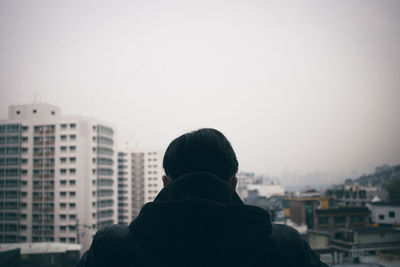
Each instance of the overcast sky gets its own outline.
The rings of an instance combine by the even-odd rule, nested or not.
[[[162,1],[12,1],[0,0],[0,118],[7,118],[7,105],[33,103],[35,93],[38,101],[59,105],[65,114],[80,114],[99,118],[116,124],[120,139],[142,147],[164,149],[173,138],[187,131],[203,127],[214,127],[225,133],[235,147],[242,170],[279,175],[283,171],[303,173],[317,171],[338,175],[357,169],[361,173],[378,164],[400,164],[400,1],[348,1],[248,1],[197,1],[177,0]]]

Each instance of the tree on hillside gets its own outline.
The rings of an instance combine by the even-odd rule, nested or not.
[[[392,178],[390,182],[387,183],[386,188],[389,194],[389,200],[392,202],[400,202],[400,175],[396,175],[396,176]]]

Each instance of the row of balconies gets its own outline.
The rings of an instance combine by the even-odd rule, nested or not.
[[[54,235],[54,230],[32,230],[32,234],[35,235]]]
[[[46,164],[40,163],[34,163],[34,167],[37,168],[42,168],[44,167],[51,168],[55,166],[54,162],[52,163],[44,163]]]
[[[34,134],[53,134],[55,133],[55,129],[45,129],[47,130],[41,129],[35,129],[34,132]]]
[[[42,189],[47,190],[54,190],[55,186],[53,185],[44,185],[46,186],[40,185],[33,185],[33,189],[36,190],[44,190]]]
[[[36,201],[40,202],[47,201],[45,202],[50,201],[52,201],[50,202],[54,201],[54,195],[52,198],[51,196],[43,197],[33,196],[33,201],[38,202]]]
[[[54,145],[55,143],[55,141],[53,140],[49,141],[34,141],[34,145],[37,146],[50,145]]]
[[[43,156],[47,157],[54,156],[55,152],[54,151],[50,151],[48,152],[44,152],[46,153],[40,152],[35,152],[33,153],[34,157],[43,157]]]
[[[35,174],[34,173],[33,178],[54,178],[55,175],[53,174]]]

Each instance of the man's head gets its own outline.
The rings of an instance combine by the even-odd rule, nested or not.
[[[163,177],[164,185],[168,184],[170,180],[173,180],[184,174],[195,172],[209,172],[221,178],[235,187],[237,180],[235,176],[238,170],[238,162],[234,151],[230,143],[222,133],[214,129],[209,128],[205,128],[182,135],[171,142],[165,153],[163,161],[163,165],[166,175]]]

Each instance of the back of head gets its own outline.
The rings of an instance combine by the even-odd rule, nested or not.
[[[222,133],[217,130],[209,128],[205,128],[182,135],[171,142],[166,151],[163,161],[163,167],[167,176],[173,180],[184,174],[196,172],[208,172],[216,175],[226,181],[237,173],[238,169],[238,162],[234,151],[230,143]]]

